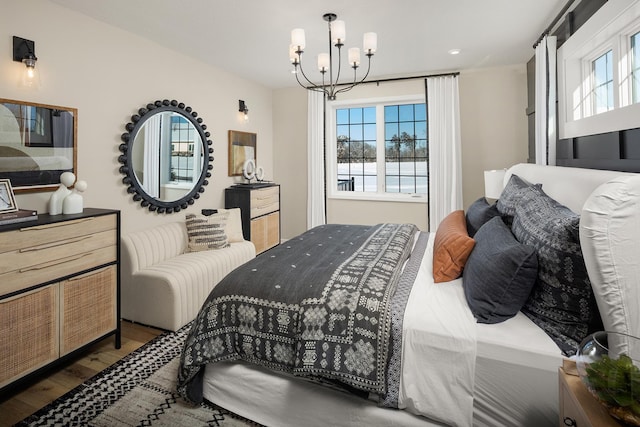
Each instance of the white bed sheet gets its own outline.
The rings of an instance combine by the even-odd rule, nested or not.
[[[229,362],[207,366],[204,378],[204,397],[208,400],[257,422],[270,426],[410,426],[441,425],[445,424],[410,413],[426,410],[423,399],[412,392],[424,387],[423,380],[431,374],[414,378],[405,370],[401,384],[401,403],[407,410],[382,409],[374,402],[282,374],[275,373],[240,362]],[[473,368],[473,426],[535,426],[558,425],[558,392],[557,371],[562,362],[561,352],[550,338],[525,316],[520,313],[516,317],[496,325],[474,324],[475,334],[465,332],[467,339],[474,334],[477,338],[476,362]],[[433,340],[423,328],[410,327],[420,324],[420,317],[412,318],[415,314],[413,308],[418,308],[417,312],[425,312],[425,292],[438,299],[441,305],[437,310],[448,315],[448,321],[441,321],[442,330],[449,329],[458,335],[460,324],[468,320],[465,314],[457,308],[452,311],[442,301],[464,299],[461,279],[446,283],[446,292],[428,293],[432,279],[421,272],[415,285],[422,289],[412,292],[405,321],[412,339],[408,348],[419,348]],[[403,369],[409,363],[422,372],[428,370],[425,363],[404,354]],[[433,385],[432,395],[448,388],[459,387],[464,391],[468,386],[457,384]],[[431,250],[427,249],[421,270],[427,265],[427,271],[431,271]],[[450,400],[442,403],[451,411],[457,411],[460,402]],[[451,350],[445,350],[443,357],[451,357]],[[453,359],[447,359],[451,365],[461,363]]]

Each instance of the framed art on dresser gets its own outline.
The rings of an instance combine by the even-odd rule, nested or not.
[[[0,213],[8,213],[15,212],[18,210],[10,180],[8,179],[0,179]]]

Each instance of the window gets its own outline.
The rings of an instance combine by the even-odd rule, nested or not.
[[[594,111],[596,115],[613,109],[613,64],[612,59],[613,51],[609,50],[604,54],[596,59],[592,64],[593,78],[593,91],[594,95],[593,99],[594,105]]]
[[[632,97],[633,103],[640,103],[640,32],[639,32],[631,36],[631,59],[632,63],[631,67],[632,83]]]
[[[408,104],[406,105],[390,105],[384,107],[385,125],[385,186],[386,192],[427,194],[427,137],[426,104]]]
[[[330,196],[357,198],[383,198],[388,199],[417,198],[421,201],[426,198],[428,177],[427,172],[428,157],[427,152],[427,120],[426,105],[421,98],[413,97],[405,100],[393,100],[373,102],[337,101],[330,104],[328,140],[335,142],[329,148],[327,157],[333,163],[328,166],[328,175],[330,187]]]
[[[194,128],[185,118],[178,115],[171,115],[171,153],[170,172],[171,180],[181,182],[194,182],[194,161],[193,150],[195,134]]]

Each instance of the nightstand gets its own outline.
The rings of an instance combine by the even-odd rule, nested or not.
[[[241,208],[241,218],[244,238],[254,243],[257,255],[279,244],[281,239],[280,214],[280,186],[272,183],[259,183],[255,184],[239,184],[225,189],[225,208]]]
[[[583,383],[577,373],[575,366],[575,362],[568,360],[563,361],[563,367],[559,368],[559,426],[593,427],[624,426],[610,416],[606,408],[599,402],[594,397]]]

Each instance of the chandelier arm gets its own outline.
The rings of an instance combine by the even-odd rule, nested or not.
[[[332,84],[332,90],[331,90],[334,97],[335,97],[336,92],[337,93],[335,89],[339,85],[339,81],[341,68],[341,46],[337,46],[338,48],[338,66],[336,78],[335,83]]]
[[[309,80],[304,72],[302,65],[302,59],[300,53],[299,56],[299,63],[300,71],[305,80],[309,83],[308,84],[315,88],[318,88],[321,87],[314,83]],[[306,86],[301,83],[297,74],[296,72],[296,78],[301,86],[307,88]]]
[[[354,68],[354,83],[350,85],[347,87],[340,89],[334,93],[334,96],[340,93],[343,93],[348,91],[355,87],[364,82],[368,75],[370,70],[371,62],[371,56],[373,55],[367,55],[368,57],[368,68],[366,73],[363,78],[359,81],[356,82],[357,79],[356,74],[357,71]]]

